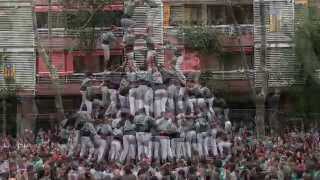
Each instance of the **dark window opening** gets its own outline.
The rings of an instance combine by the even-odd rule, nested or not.
[[[113,70],[113,71],[117,69],[122,65],[123,61],[123,56],[119,55],[111,55],[109,62],[107,64],[107,69],[109,70]]]
[[[77,73],[91,72],[93,73],[102,72],[105,70],[104,67],[104,56],[100,55],[102,56],[94,56],[90,57],[80,56],[75,56],[74,59],[74,72]],[[107,65],[107,68],[111,70],[114,70],[122,64],[122,56],[115,55],[111,55],[109,62]]]
[[[242,58],[240,54],[228,54],[227,56],[226,54],[223,60],[224,71],[241,70],[245,70],[246,68],[243,62],[242,63]],[[246,55],[247,65],[248,63],[249,69],[253,69],[254,65],[254,60],[253,55]]]
[[[210,5],[207,7],[207,11],[208,17],[207,16],[208,24],[209,25],[220,25],[235,24],[234,17],[233,19],[231,10],[232,11],[238,24],[253,24],[253,6],[251,5],[235,5],[231,8],[227,6],[223,5]]]
[[[121,27],[121,18],[123,14],[123,12],[117,11],[112,12],[108,11],[107,12],[103,11],[103,12],[101,11],[97,13],[93,21],[92,22],[93,25],[95,25],[95,27],[110,27],[112,25],[119,27]]]
[[[52,12],[51,15],[51,24],[52,28],[64,28],[65,26],[65,22],[62,13],[56,13]],[[48,13],[46,12],[39,12],[41,13],[36,13],[37,23],[37,28],[48,28]]]
[[[208,6],[207,10],[208,12],[208,16],[207,21],[208,19],[208,25],[222,25],[226,23],[226,7],[222,5],[219,5],[215,6]]]
[[[185,24],[190,25],[201,25],[202,23],[202,10],[200,5],[185,5],[184,10],[184,16]]]
[[[56,112],[55,99],[53,98],[40,98],[36,100],[36,104],[38,108],[38,111],[40,115],[46,115],[51,113],[55,113]]]
[[[170,26],[175,26],[183,24],[183,15],[184,17],[183,7],[179,6],[171,6],[170,9],[170,18],[169,22]]]

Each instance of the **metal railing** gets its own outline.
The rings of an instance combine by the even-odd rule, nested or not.
[[[206,72],[209,72],[210,77],[209,77],[210,79],[223,80],[248,80],[247,76],[249,76],[249,79],[254,79],[255,75],[255,71],[253,70],[238,70],[224,71],[206,70]]]
[[[211,29],[224,34],[227,35],[233,35],[238,31],[240,31],[241,35],[242,33],[246,33],[253,34],[254,32],[254,25],[252,24],[243,24],[238,26],[232,25],[211,25],[207,27],[210,27]],[[168,32],[174,35],[178,35],[179,29],[177,26],[169,26],[168,28]],[[186,27],[192,27],[190,26],[183,26]],[[192,26],[195,27],[197,26]]]
[[[80,33],[80,31],[76,30],[68,30],[64,28],[53,28],[52,31],[52,37],[77,37]],[[48,34],[48,28],[38,28],[37,30],[39,35],[42,36],[47,36]],[[104,32],[106,32],[110,30],[110,27],[105,27],[103,28],[95,28],[96,31],[98,35],[100,35]],[[117,30],[114,31],[114,35],[117,37],[122,37],[123,35],[123,30],[121,27],[117,27]]]
[[[66,75],[61,75],[59,78],[60,83],[65,84],[72,84],[81,83],[81,81],[85,78],[85,74],[83,73],[72,73],[74,74]],[[117,81],[120,81],[122,77],[124,77],[126,74],[122,72],[113,72],[108,74],[104,73],[93,73],[93,77],[98,80],[101,81],[107,78]],[[37,84],[50,84],[51,82],[51,78],[48,76],[41,76],[37,75]]]
[[[250,79],[254,79],[255,70],[249,70],[248,72],[239,70],[234,70],[236,71],[209,71],[208,77],[204,77],[206,78],[220,80],[247,80],[247,76],[246,73],[250,73],[249,74]],[[72,73],[74,74],[65,75],[61,75],[59,78],[60,83],[65,84],[72,84],[81,83],[81,82],[85,77],[84,73]],[[94,78],[100,81],[101,81],[107,78],[107,79],[111,79],[115,81],[119,81],[124,77],[126,76],[126,73],[122,72],[102,73],[104,72],[100,73],[93,73]],[[50,84],[51,80],[49,76],[47,76],[37,75],[36,81],[37,79],[37,84]],[[193,74],[191,73],[200,73],[200,71],[185,71],[183,72],[187,75],[186,76]]]

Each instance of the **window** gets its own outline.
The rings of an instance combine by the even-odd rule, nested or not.
[[[231,8],[226,7],[228,6],[222,5],[209,5],[207,9],[208,18],[208,25],[218,25],[235,24],[234,20],[230,11],[232,10],[236,20],[238,24],[252,24],[253,22],[253,6],[251,5],[235,5]]]
[[[64,28],[65,24],[64,22],[65,22],[62,14],[60,13],[51,13],[51,18],[52,28]],[[41,12],[36,14],[37,22],[37,27],[40,28],[48,28],[48,13],[46,12]]]
[[[238,24],[253,24],[253,6],[251,5],[235,5],[234,7],[233,5],[233,10],[235,15],[236,21],[237,19]]]
[[[208,23],[207,21],[208,25],[221,25],[226,24],[226,7],[222,5],[218,5],[214,6],[208,6],[207,9],[208,13],[208,19],[207,17]]]
[[[242,58],[240,54],[227,54],[223,61],[224,70],[226,71],[237,70],[246,69],[242,62]],[[253,60],[254,62],[253,55],[246,55],[247,62],[249,67],[249,69],[253,69],[253,64],[254,66]]]
[[[7,17],[11,15],[11,13],[7,10],[9,9],[0,7],[0,31],[4,30],[3,31],[11,30],[13,28],[13,24],[10,18]]]
[[[74,72],[77,73],[91,72],[93,73],[105,71],[104,70],[103,66],[104,62],[104,57],[102,56],[93,56],[89,57],[83,56],[75,56],[74,59]]]
[[[36,104],[38,108],[39,113],[41,114],[45,114],[52,113],[56,112],[55,101],[55,99],[53,98],[39,98],[41,99],[37,99]]]
[[[109,26],[114,25],[120,27],[121,25],[121,18],[123,13],[119,11],[99,11],[95,16],[91,24],[94,24],[96,28],[97,27],[111,27]]]
[[[74,62],[74,71],[75,73],[79,73],[86,72],[86,69],[84,60],[84,56],[75,56],[73,62],[74,60],[73,64]]]
[[[201,25],[202,23],[202,10],[200,5],[186,5],[184,8],[184,19],[186,24],[189,25]]]
[[[110,59],[107,65],[107,69],[110,70],[114,70],[121,66],[123,62],[123,56],[119,55],[111,55]]]
[[[280,17],[276,15],[270,15],[270,32],[279,32],[280,30]]]
[[[90,57],[80,56],[75,56],[73,61],[74,65],[74,72],[77,73],[91,72],[95,73],[98,72],[102,72],[105,70],[104,67],[104,56],[100,55],[102,56],[94,56]],[[123,56],[119,55],[112,55],[111,54],[110,59],[107,65],[108,70],[114,70],[121,66],[123,61]]]
[[[184,10],[183,6],[170,6],[170,26],[176,26],[182,24],[183,24],[184,14]]]
[[[278,7],[274,4],[272,4],[269,8],[269,32],[277,32],[281,31],[281,13],[279,7]]]

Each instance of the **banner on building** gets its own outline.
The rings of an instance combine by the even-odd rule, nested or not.
[[[270,32],[277,32],[281,31],[281,14],[279,9],[273,8],[272,8],[270,12],[270,18],[269,16],[270,20]]]
[[[5,80],[10,80],[14,81],[16,78],[16,70],[14,65],[10,64],[6,64],[5,66],[4,64],[3,71],[3,75]]]
[[[170,24],[170,7],[169,3],[164,3],[164,30],[165,32],[168,28]]]

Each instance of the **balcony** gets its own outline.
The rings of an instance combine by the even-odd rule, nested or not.
[[[245,48],[245,51],[252,51],[253,44],[254,40],[253,37],[254,29],[254,25],[252,24],[247,24],[243,25],[238,25],[240,26],[236,27],[233,25],[224,25],[210,26],[213,30],[219,33],[223,34],[223,38],[222,42],[225,50],[228,51],[238,51],[241,46]],[[182,38],[182,34],[179,34],[179,28],[175,26],[170,26],[167,33],[166,38],[171,40],[169,41],[174,42],[177,44],[180,44],[183,43],[178,40]],[[236,36],[238,31],[240,34],[240,39]],[[239,42],[239,39],[241,41],[241,45]]]
[[[219,4],[224,4],[228,3],[224,0],[161,0],[165,3],[168,2],[166,3],[175,4],[187,4],[185,3],[192,4],[209,4],[207,5],[214,4],[212,5]],[[231,1],[232,4],[251,4],[253,3],[252,0],[239,0],[235,1]]]
[[[48,0],[35,0],[36,5],[48,5]],[[62,0],[51,0],[51,4],[55,5],[60,4]],[[123,0],[114,0],[113,4],[116,4],[123,3]]]
[[[245,70],[223,71],[214,71],[208,70],[208,71],[211,75],[207,77],[210,79],[217,80],[247,80],[247,73],[251,79],[255,78],[254,77],[254,70],[244,71]],[[59,82],[62,84],[80,84],[83,79],[85,78],[84,73],[72,73],[74,74],[65,75],[61,75],[59,78]],[[93,77],[99,81],[102,81],[107,78],[117,82],[118,81],[120,82],[122,78],[126,76],[126,73],[122,72],[114,72],[107,74],[103,72],[99,73],[93,73]],[[37,84],[50,84],[52,83],[50,77],[46,76],[39,76],[38,74],[36,81]],[[192,74],[192,72],[185,72],[188,74]]]
[[[59,82],[62,84],[80,84],[81,82],[85,77],[84,73],[72,73],[74,74],[64,75],[59,77]],[[93,73],[93,77],[99,81],[103,81],[106,77],[109,78],[110,78],[115,81],[120,81],[122,77],[124,77],[126,74],[122,72],[113,72],[109,74],[103,73],[103,72],[101,73]],[[36,83],[39,84],[51,84],[51,80],[50,77],[46,76],[39,76],[38,74]]]
[[[51,47],[51,48],[63,50],[66,49],[76,48],[79,43],[78,37],[80,32],[76,31],[72,31],[70,30],[66,31],[65,28],[53,28],[51,32],[51,36],[50,43],[49,42],[48,29],[46,28],[40,28],[42,29],[37,29],[38,33],[38,35],[42,44],[42,46],[47,47]],[[123,32],[122,28],[119,28],[118,30],[114,32],[115,36],[117,37],[119,42],[121,41],[123,36]],[[102,32],[106,32],[111,29],[109,28],[96,28],[96,32],[98,35],[96,36],[101,37]],[[99,42],[102,41],[98,38],[97,43],[97,49],[101,49],[100,44]]]
[[[248,77],[249,75],[249,79],[254,79],[255,70],[241,70],[223,71],[217,71],[208,69],[209,74],[208,74],[207,78],[211,80],[211,79],[214,80],[248,80],[247,76]]]
[[[54,28],[51,30],[51,34],[50,43],[49,42],[48,29],[46,28],[38,28],[37,31],[38,31],[38,35],[42,44],[42,46],[46,47],[50,47],[56,50],[72,49],[76,49],[76,48],[79,43],[78,37],[79,35],[79,31],[74,31],[70,30],[66,31],[65,28]],[[123,36],[123,30],[121,27],[117,27],[119,28],[114,33],[117,39],[117,44],[116,44],[114,49],[122,49],[121,44]],[[96,28],[96,32],[98,37],[101,37],[102,33],[109,31],[111,29],[106,27],[107,28]],[[138,36],[144,34],[146,31],[146,27],[141,27],[133,29]],[[101,44],[101,40],[102,39],[98,38],[96,43],[96,49],[102,49]],[[136,42],[137,49],[140,49],[146,45],[142,42],[143,43]],[[162,44],[158,42],[158,43],[155,48],[160,48]]]

